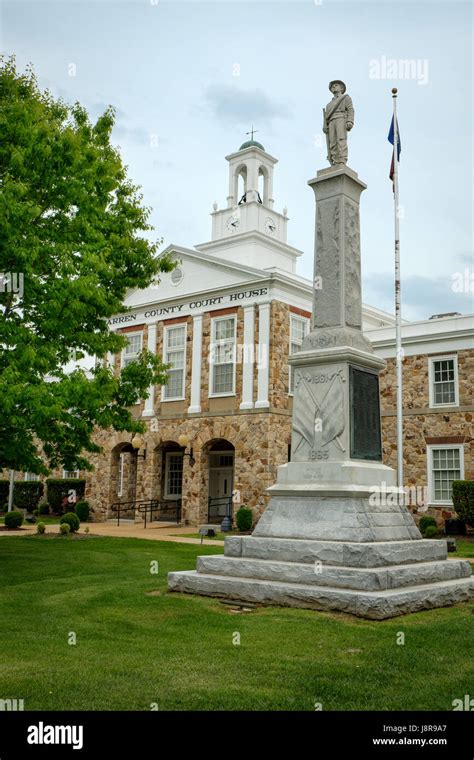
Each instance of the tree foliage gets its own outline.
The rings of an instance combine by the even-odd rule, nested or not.
[[[474,526],[474,480],[460,480],[452,482],[452,496],[454,509],[460,519],[466,522],[469,526]]]
[[[70,105],[39,89],[33,70],[18,73],[14,59],[0,59],[0,279],[0,342],[0,467],[47,473],[41,450],[49,467],[90,468],[86,453],[99,451],[91,436],[95,427],[132,431],[144,429],[132,416],[128,408],[147,396],[149,384],[165,382],[164,367],[159,359],[146,350],[116,378],[103,360],[109,351],[114,354],[124,347],[126,338],[109,331],[108,318],[125,311],[124,300],[128,289],[145,288],[163,272],[174,268],[171,260],[157,255],[160,241],[150,243],[149,209],[145,207],[138,187],[132,183],[117,149],[110,142],[115,115],[111,106],[93,124],[81,104]],[[72,356],[77,362],[87,355],[97,361],[90,371],[76,367],[71,373],[65,369]]]

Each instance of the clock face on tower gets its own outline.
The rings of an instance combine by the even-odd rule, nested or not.
[[[265,221],[265,230],[270,234],[275,234],[277,228],[276,223],[271,217],[267,217]]]
[[[238,216],[234,214],[234,215],[230,216],[227,221],[226,224],[227,229],[231,232],[235,232],[238,230],[240,223]]]

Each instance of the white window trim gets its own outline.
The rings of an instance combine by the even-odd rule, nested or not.
[[[24,481],[27,482],[38,482],[40,479],[39,475],[27,471],[25,472],[24,473]],[[30,474],[31,475],[35,476],[33,478],[29,478]]]
[[[210,398],[229,397],[236,396],[236,377],[237,355],[237,316],[234,312],[233,314],[224,315],[217,317],[211,318],[211,339],[210,350],[209,373],[209,388],[208,397]],[[222,341],[213,341],[214,331],[214,325],[219,321],[228,320],[232,319],[234,323],[234,345],[235,351],[233,365],[232,387],[232,391],[217,393],[212,392],[214,363],[212,359],[213,354],[212,347]],[[230,339],[223,339],[222,342],[227,342]]]
[[[310,318],[301,316],[290,311],[289,330],[289,336],[288,357],[295,354],[291,354],[291,350],[292,338],[292,320],[298,320],[306,324],[307,329],[306,336],[309,331],[310,322]],[[291,389],[291,380],[293,368],[289,363],[288,366],[289,370],[288,375],[288,395],[292,397],[294,396],[294,392]]]
[[[165,453],[165,473],[164,486],[165,484],[164,493],[164,498],[168,500],[180,500],[182,497],[182,492],[180,495],[174,494],[169,494],[168,490],[169,476],[169,462],[172,457],[176,457],[180,456],[183,460],[183,465],[184,463],[183,454],[178,451],[170,451]]]
[[[440,501],[434,499],[433,459],[433,451],[438,450],[454,449],[460,451],[459,461],[460,475],[460,480],[464,479],[464,444],[437,444],[435,445],[427,445],[427,459],[428,501],[429,505],[442,507],[443,506],[453,507],[452,499]]]
[[[117,498],[121,498],[123,494],[124,478],[124,452],[120,452],[119,455],[118,476],[117,491]]]
[[[66,472],[72,472],[77,473],[73,476],[76,480],[77,479],[80,477],[80,470],[76,469],[77,470],[67,471],[64,468],[62,471],[62,479],[69,479],[70,477],[71,476],[66,476]]]
[[[127,338],[135,336],[140,336],[140,347],[139,351],[136,355],[132,355],[134,359],[138,357],[143,348],[143,331],[136,331],[130,332],[124,334]],[[123,369],[125,365],[124,363],[126,346],[121,351],[121,368]]]
[[[446,355],[429,357],[429,407],[432,408],[459,407],[459,392],[458,369],[458,354],[448,354]],[[455,401],[450,403],[436,404],[434,396],[434,363],[442,360],[454,360],[454,374],[455,396]]]
[[[183,320],[183,322],[170,325],[164,325],[163,336],[163,354],[164,356],[163,360],[165,364],[169,363],[166,360],[167,347],[167,334],[170,329],[180,327],[184,327],[184,345],[183,349],[176,349],[184,351],[183,370],[183,395],[174,397],[165,397],[165,391],[166,385],[161,386],[161,402],[165,403],[172,401],[184,401],[186,398],[185,394],[186,388],[186,384],[187,340],[187,322]]]

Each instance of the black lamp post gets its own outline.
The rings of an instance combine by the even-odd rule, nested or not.
[[[190,447],[189,452],[185,450],[190,444],[188,436],[183,434],[178,437],[178,442],[180,446],[184,449],[183,453],[183,457],[188,455],[189,459],[189,463],[192,468],[195,464],[195,460],[193,454],[193,449],[194,448]]]

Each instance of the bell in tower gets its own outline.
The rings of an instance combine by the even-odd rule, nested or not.
[[[273,189],[273,171],[278,160],[267,152],[262,144],[254,139],[254,128],[247,135],[251,138],[242,144],[238,150],[226,156],[229,167],[227,205],[218,209],[216,204],[211,212],[212,222],[212,240],[196,246],[197,250],[207,254],[264,269],[276,267],[283,271],[295,272],[297,258],[302,252],[287,244],[287,227],[288,219],[286,207],[283,214],[274,210]]]
[[[254,134],[257,130],[251,129],[247,134],[252,137],[241,145],[238,152],[228,157],[229,163],[229,184],[228,207],[253,202],[265,205],[269,208],[273,208],[273,168],[277,160],[267,154],[263,145],[254,139]],[[262,193],[259,189],[259,182],[262,186]]]
[[[244,191],[239,200],[237,205],[242,205],[243,203],[247,203],[247,178],[249,175],[247,163],[241,167],[237,175],[237,189],[240,180],[243,183]],[[252,195],[248,200],[254,200],[262,205],[263,202],[258,187],[260,177],[263,177],[264,185],[265,187],[266,175],[264,169],[260,166],[258,170],[257,181],[255,188],[251,188]],[[258,131],[254,129],[252,124],[251,131],[247,132],[246,134],[251,136],[250,140],[243,143],[240,147],[239,152],[248,148],[258,148],[265,152],[263,145],[255,140],[254,139],[254,133]]]

